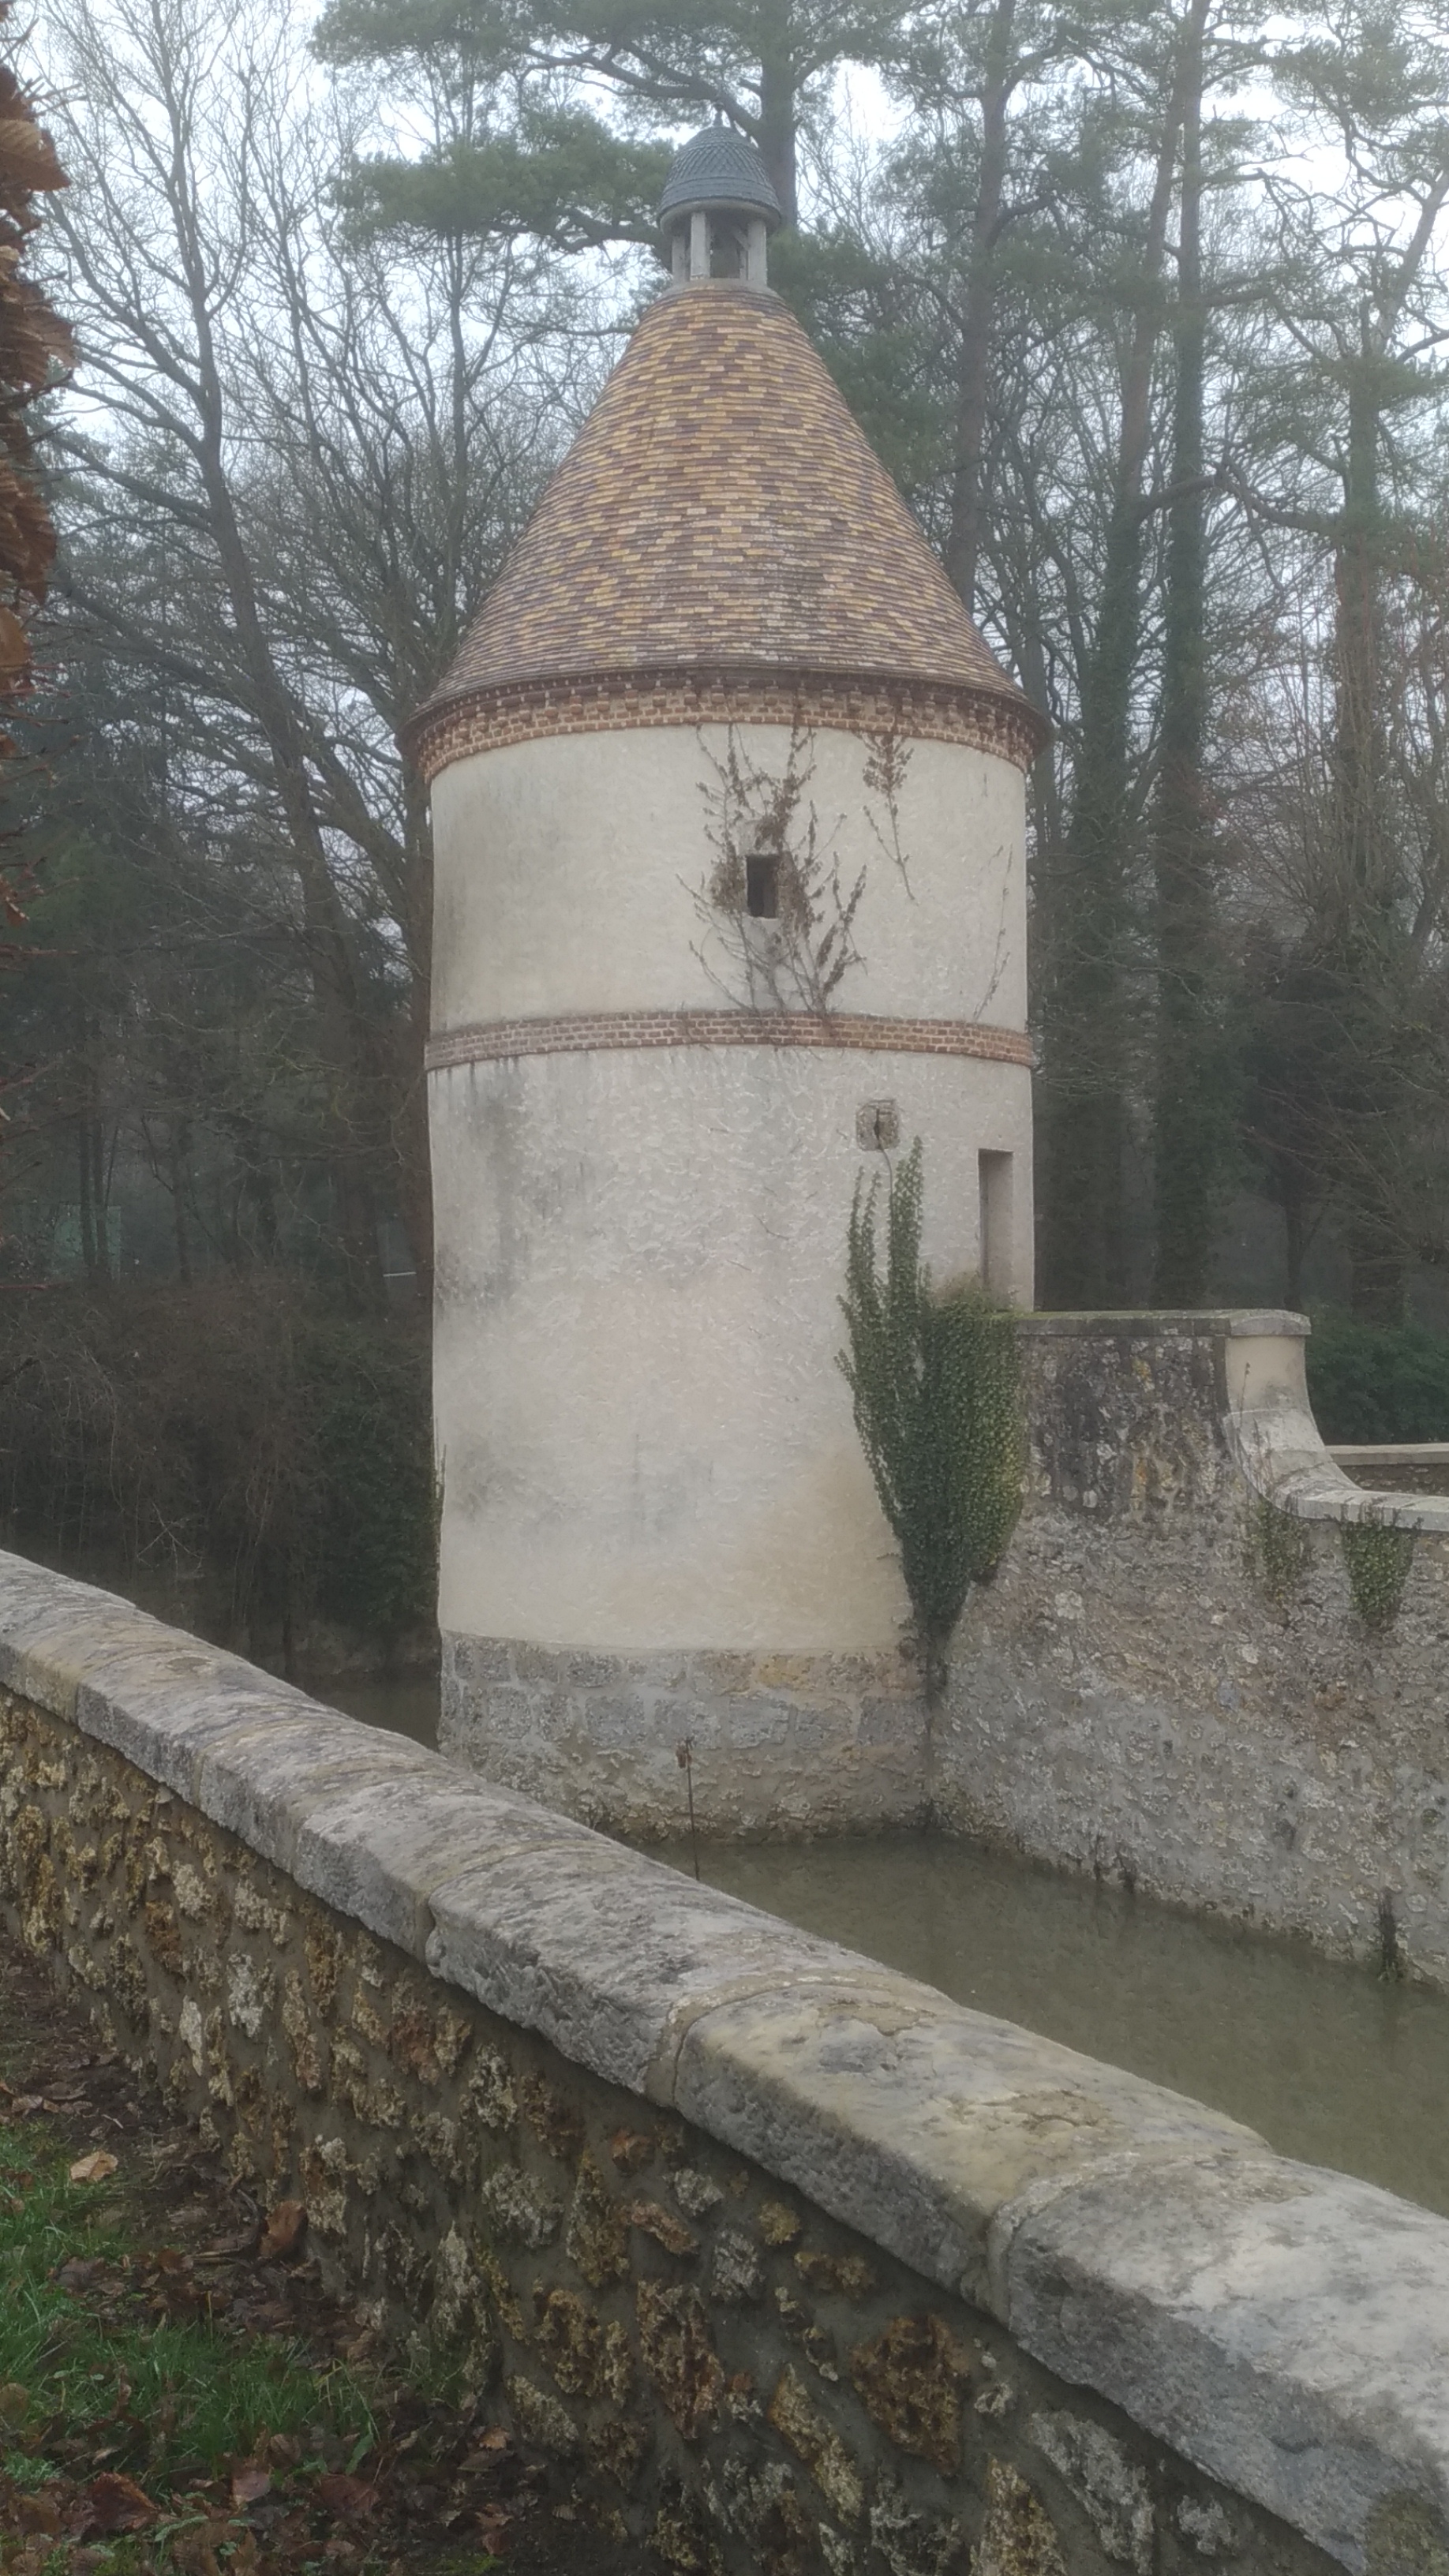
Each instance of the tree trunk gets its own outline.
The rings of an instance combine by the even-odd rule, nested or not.
[[[1142,480],[1149,441],[1151,380],[1158,330],[1154,296],[1164,254],[1182,114],[1186,46],[1181,46],[1170,98],[1166,101],[1141,258],[1133,290],[1136,317],[1124,372],[1118,466],[1095,633],[1081,681],[1081,714],[1070,823],[1059,865],[1048,876],[1054,915],[1040,1120],[1044,1185],[1043,1292],[1047,1303],[1072,1308],[1120,1305],[1130,1295],[1125,1200],[1128,1083],[1132,1054],[1126,960],[1131,924],[1129,865],[1132,697],[1141,646]],[[1200,25],[1207,0],[1194,0],[1193,23]]]
[[[983,462],[995,296],[995,253],[1001,218],[1008,159],[1008,106],[1014,83],[1010,72],[1016,0],[996,0],[987,46],[982,91],[982,130],[979,184],[972,225],[965,306],[959,348],[956,435],[945,567],[968,613],[973,610],[983,529]]]
[[[1202,13],[1195,10],[1186,33],[1174,435],[1165,621],[1161,753],[1154,840],[1157,987],[1156,1064],[1153,1104],[1155,1236],[1152,1302],[1161,1307],[1192,1307],[1205,1296],[1227,1141],[1226,1075],[1215,1006],[1216,893],[1213,848],[1202,769],[1207,712],[1204,630],[1207,531],[1204,468],[1205,323],[1200,260]]]
[[[190,1121],[183,1118],[170,1121],[167,1158],[173,1209],[173,1222],[178,1278],[183,1285],[191,1285],[192,1273],[184,1203],[185,1167],[190,1141]]]
[[[759,120],[755,140],[781,208],[784,225],[793,229],[798,223],[798,93],[797,68],[791,44],[788,13],[782,9],[778,22],[770,12],[768,30],[761,40]]]

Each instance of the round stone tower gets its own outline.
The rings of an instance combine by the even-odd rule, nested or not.
[[[650,307],[409,743],[431,785],[436,861],[434,1032],[429,1058],[437,1234],[435,1404],[442,1501],[443,1747],[498,1779],[608,1824],[668,1830],[684,1813],[678,1747],[688,1739],[696,1814],[715,1829],[750,1831],[884,1821],[921,1803],[921,1715],[902,1631],[908,1605],[836,1363],[847,1220],[856,1183],[923,1139],[927,1251],[938,1279],[979,1271],[1002,1297],[1031,1303],[1031,1052],[1025,1028],[1024,776],[1043,726],[987,650],[801,329],[765,281],[777,203],[751,146],[711,127],[679,153],[661,207],[674,284]]]

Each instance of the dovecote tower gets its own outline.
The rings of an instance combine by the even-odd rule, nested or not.
[[[717,1830],[783,1830],[886,1820],[919,1803],[919,1706],[901,1635],[907,1604],[836,1365],[847,1216],[857,1178],[923,1138],[928,1252],[939,1279],[974,1270],[1016,1302],[1031,1300],[1031,1052],[1025,1028],[1024,778],[1043,728],[980,638],[798,324],[767,285],[768,242],[780,211],[753,147],[715,126],[678,154],[660,209],[672,283],[649,309],[409,742],[431,786],[436,862],[434,1029],[428,1071],[438,1238],[434,1400],[443,1489],[444,1748],[502,1781],[609,1824],[667,1830],[683,1812],[677,1746],[690,1739],[696,1812]]]

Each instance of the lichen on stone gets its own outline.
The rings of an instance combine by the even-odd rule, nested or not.
[[[658,2202],[640,2196],[629,2205],[628,2216],[630,2226],[648,2235],[666,2251],[680,2257],[692,2256],[698,2249],[698,2239],[681,2219]]]
[[[1036,2413],[1028,2420],[1028,2436],[1060,2475],[1087,2516],[1106,2555],[1134,2569],[1134,2576],[1151,2576],[1155,2561],[1154,2517],[1145,2473],[1129,2456],[1123,2444],[1092,2419],[1060,2411]]]
[[[1009,2463],[993,2456],[988,2465],[986,2488],[986,2513],[972,2566],[972,2576],[1068,2576],[1056,2530],[1024,2479]]]
[[[597,2291],[612,2281],[626,2278],[630,2269],[627,2222],[623,2206],[610,2194],[591,2155],[580,2156],[575,2191],[570,2205],[565,2241],[566,2251],[587,2283]]]
[[[667,2414],[685,2441],[697,2441],[715,2420],[726,2383],[700,2296],[692,2284],[666,2284],[642,2279],[636,2286],[635,2296],[642,2364]]]
[[[851,2378],[868,2412],[900,2449],[926,2459],[945,2476],[956,2475],[961,2463],[961,2385],[968,2375],[968,2356],[944,2322],[933,2310],[923,2315],[901,2315],[891,2320],[878,2336],[855,2347],[850,2356]]]
[[[489,2175],[479,2191],[479,2207],[490,2233],[501,2241],[537,2252],[556,2238],[564,2215],[561,2202],[544,2184],[510,2164],[502,2164]]]
[[[554,2456],[571,2457],[582,2448],[582,2435],[579,2427],[556,2397],[520,2374],[509,2375],[505,2383],[506,2393],[519,2430],[526,2440]]]
[[[860,2521],[865,2505],[864,2483],[844,2441],[813,2403],[803,2383],[788,2367],[780,2376],[770,2402],[768,2420],[805,2465],[837,2519],[853,2526]]]

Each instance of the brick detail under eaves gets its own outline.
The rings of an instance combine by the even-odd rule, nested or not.
[[[691,1047],[801,1047],[826,1050],[964,1057],[1032,1068],[1035,1060],[1031,1039],[1024,1033],[986,1024],[944,1019],[878,1017],[864,1014],[701,1010],[616,1012],[499,1021],[438,1033],[428,1043],[425,1060],[429,1072],[529,1055]]]
[[[937,740],[985,751],[1026,771],[1041,750],[1047,727],[1025,700],[992,690],[822,673],[719,671],[614,672],[592,677],[520,682],[478,690],[423,711],[403,736],[405,747],[428,784],[453,763],[477,754],[549,737],[673,727],[772,725],[800,731],[845,731],[862,739]]]

